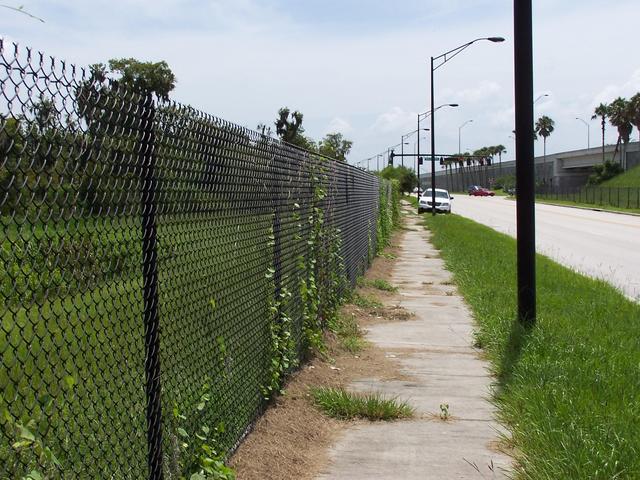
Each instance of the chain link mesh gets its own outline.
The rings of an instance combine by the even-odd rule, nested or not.
[[[284,374],[297,366],[306,352],[305,322],[323,322],[344,288],[365,270],[376,248],[380,191],[378,178],[351,166],[307,152],[175,102],[159,102],[83,69],[0,40],[0,211],[2,227],[2,262],[0,352],[3,367],[0,373],[0,478],[18,478],[34,469],[53,478],[178,478],[185,470],[184,436],[199,433],[212,439],[222,455],[233,450],[264,406],[271,387],[282,381],[272,363],[277,356]],[[294,355],[289,359],[275,340],[286,341]],[[319,300],[312,310],[306,298],[312,290]]]

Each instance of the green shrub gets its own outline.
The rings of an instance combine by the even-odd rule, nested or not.
[[[606,161],[604,163],[595,165],[593,167],[593,173],[589,177],[587,183],[590,186],[595,185],[599,185],[605,181],[610,179],[624,172],[624,171],[620,164],[616,162]]]

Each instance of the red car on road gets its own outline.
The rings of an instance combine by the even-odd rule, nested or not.
[[[474,186],[474,187],[469,189],[469,195],[472,196],[494,196],[495,194],[496,193],[483,187],[478,186]]]

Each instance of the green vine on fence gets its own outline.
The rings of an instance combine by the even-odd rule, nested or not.
[[[266,381],[261,388],[264,399],[269,400],[276,394],[281,392],[284,376],[298,364],[295,340],[293,336],[293,322],[287,313],[289,301],[292,297],[291,293],[286,287],[282,287],[278,295],[275,283],[276,266],[272,262],[268,267],[265,276],[267,280],[267,290],[269,321],[269,362]],[[275,236],[273,226],[269,230],[267,245],[272,249],[275,245]]]
[[[9,433],[8,437],[12,439],[11,448],[13,452],[13,471],[18,472],[22,465],[26,465],[27,472],[19,478],[23,480],[46,480],[60,477],[63,465],[45,439],[41,432],[41,426],[47,423],[53,411],[57,409],[64,410],[66,406],[64,394],[55,397],[46,393],[38,397],[36,405],[29,418],[14,418],[7,407],[7,401],[0,393],[0,405],[4,426]],[[67,376],[63,379],[61,393],[66,390],[68,395],[73,396],[77,382],[73,376]]]
[[[192,420],[198,427],[193,432],[188,432],[189,417],[175,405],[173,409],[173,423],[172,440],[177,450],[174,468],[179,472],[178,479],[183,480],[235,480],[236,476],[234,470],[224,464],[225,451],[220,447],[225,430],[225,424],[221,421],[212,427],[203,419],[208,411],[216,406],[216,402],[220,400],[213,392],[210,380],[205,378],[198,401],[190,414]]]

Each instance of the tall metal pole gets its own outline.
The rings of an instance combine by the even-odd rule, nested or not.
[[[517,232],[517,267],[518,321],[525,326],[532,326],[536,319],[536,283],[535,260],[535,190],[533,119],[533,52],[532,29],[532,0],[514,0],[514,49],[516,152]]]
[[[463,127],[474,121],[471,119],[465,122],[459,127],[458,144],[458,153],[461,153],[461,131]]]
[[[418,132],[417,147],[417,160],[416,158],[417,166],[417,198],[419,203],[420,197],[420,142],[420,114],[418,114],[417,117],[417,128]]]
[[[584,124],[587,128],[587,149],[590,149],[590,126],[588,122],[581,118],[577,117],[574,119],[578,120]]]
[[[140,162],[143,175],[141,200],[142,214],[142,268],[143,290],[143,315],[145,356],[144,361],[146,402],[148,480],[163,480],[162,420],[160,349],[160,319],[158,309],[158,250],[157,231],[158,175],[155,170],[156,156],[156,143],[154,126],[155,108],[151,94],[147,93],[141,100],[140,106],[141,116]]]
[[[401,154],[404,155],[404,136],[401,136]],[[401,159],[401,164],[403,168],[404,166],[404,156],[402,156]]]
[[[432,216],[436,216],[435,193],[435,127],[434,90],[434,57],[431,57],[431,178],[432,200]]]

